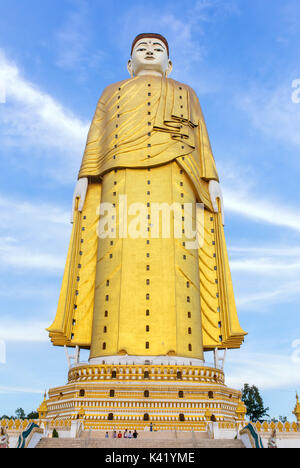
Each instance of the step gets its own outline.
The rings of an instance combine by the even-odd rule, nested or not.
[[[145,439],[147,440],[137,439],[101,439],[97,438],[83,439],[52,439],[42,438],[36,448],[117,448],[121,449],[128,448],[169,448],[167,449],[176,448],[189,448],[193,449],[198,448],[245,448],[242,442],[238,440],[208,440],[210,439],[193,441],[192,439],[188,440],[164,440],[164,441]]]

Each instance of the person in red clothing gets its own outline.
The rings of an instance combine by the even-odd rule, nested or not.
[[[122,438],[122,434],[120,430],[118,434],[118,439],[121,439]]]

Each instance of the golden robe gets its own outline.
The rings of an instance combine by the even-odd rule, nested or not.
[[[221,214],[213,212],[208,186],[210,180],[219,180],[204,119],[197,96],[191,88],[172,79],[144,76],[123,81],[107,87],[100,98],[88,136],[79,176],[89,178],[88,191],[83,213],[76,212],[56,318],[53,324],[48,330],[54,345],[78,346],[91,349],[91,358],[110,355],[174,355],[202,359],[203,351],[216,348],[238,348],[246,335],[239,324],[234,297],[222,222]],[[116,218],[119,219],[119,195],[127,195],[128,205],[138,202],[151,206],[154,202],[172,204],[192,203],[194,219],[197,202],[204,204],[204,242],[200,249],[187,250],[184,232],[182,239],[175,238],[173,228],[170,238],[164,239],[160,228],[159,238],[123,238],[117,229],[108,239],[100,239],[97,235],[100,203],[110,203],[116,207]],[[148,218],[151,227],[150,208]]]

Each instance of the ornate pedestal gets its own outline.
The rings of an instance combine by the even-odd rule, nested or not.
[[[158,365],[110,365],[106,364],[92,365],[81,365],[70,368],[67,385],[50,390],[47,402],[47,420],[60,420],[65,421],[83,418],[85,429],[102,430],[137,429],[142,430],[150,425],[157,430],[164,430],[201,431],[205,430],[208,421],[219,421],[231,425],[237,421],[239,404],[241,395],[239,391],[228,388],[224,382],[224,373],[219,369],[202,366]]]

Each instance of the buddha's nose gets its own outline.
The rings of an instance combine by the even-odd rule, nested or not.
[[[145,55],[149,55],[152,56],[153,54],[153,52],[151,51],[147,51],[147,54]]]

